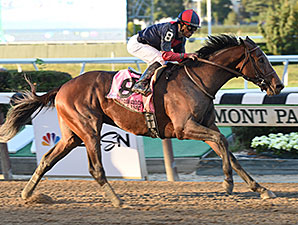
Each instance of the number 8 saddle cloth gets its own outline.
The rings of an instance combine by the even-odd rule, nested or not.
[[[121,70],[114,76],[110,90],[106,97],[112,99],[117,103],[132,111],[142,113],[147,112],[154,113],[154,109],[152,97],[152,93],[146,97],[140,94],[131,92],[131,89],[136,82],[140,78],[140,74],[135,73],[128,69],[123,69],[125,70]],[[155,79],[155,74],[150,82],[150,87],[153,91],[153,86]]]

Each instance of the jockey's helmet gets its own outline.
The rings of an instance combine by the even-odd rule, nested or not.
[[[190,9],[189,10],[185,10],[178,15],[178,21],[179,21],[183,24],[184,24],[195,27],[199,28],[200,26],[200,19],[196,12],[194,10]]]

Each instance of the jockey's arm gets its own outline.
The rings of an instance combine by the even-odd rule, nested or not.
[[[186,58],[190,58],[194,60],[198,57],[197,56],[195,53],[175,53],[171,51],[161,51],[163,59],[166,61],[175,61],[180,62],[184,59]]]
[[[175,41],[174,39],[175,35],[171,29],[163,29],[162,31],[161,46],[161,50],[162,58],[166,61],[174,61],[181,62],[183,59],[188,58],[192,58],[194,61],[196,54],[194,53],[185,53],[185,38],[182,42],[178,40],[178,44],[176,39]],[[174,44],[173,51],[171,51],[172,47],[172,44]]]

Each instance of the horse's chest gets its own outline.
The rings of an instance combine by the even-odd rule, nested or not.
[[[199,123],[202,124],[204,123],[211,118],[213,118],[214,112],[212,109],[213,109],[213,104],[208,101],[197,101],[196,103],[192,104],[188,107],[190,107],[191,116]]]

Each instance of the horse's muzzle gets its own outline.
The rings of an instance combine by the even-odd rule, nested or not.
[[[275,89],[275,93],[278,94],[279,94],[284,87],[285,86],[281,83],[280,83],[276,85]]]
[[[285,86],[281,83],[277,83],[279,84],[267,86],[267,91],[266,89],[267,95],[271,96],[276,95],[278,95],[284,87]]]

